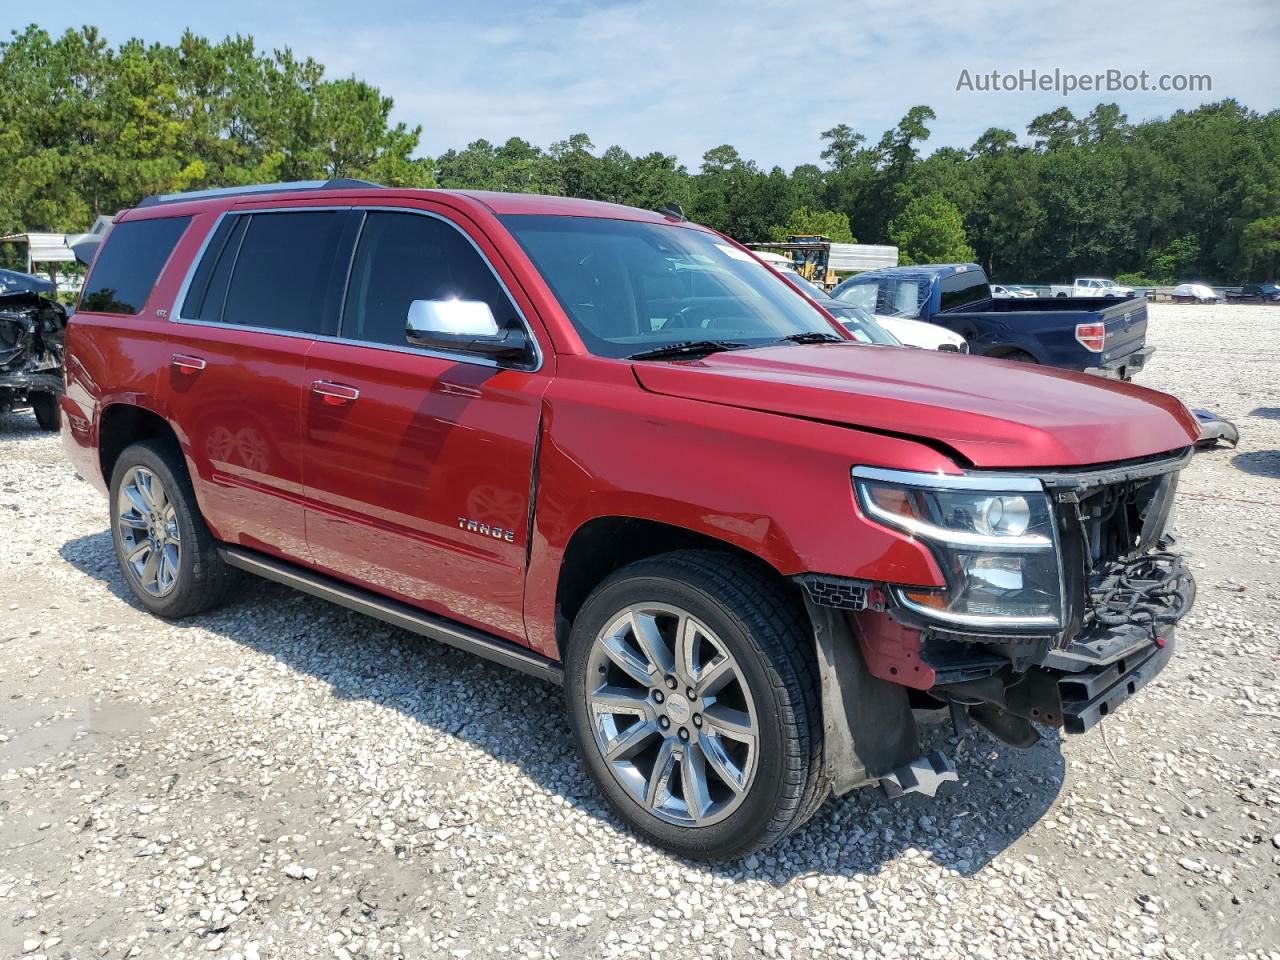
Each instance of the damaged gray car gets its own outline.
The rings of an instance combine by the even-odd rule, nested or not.
[[[53,285],[37,277],[3,270],[4,277],[0,279],[0,414],[21,405],[30,405],[41,429],[54,432],[60,428],[59,398],[63,389],[63,346],[68,314],[64,307],[51,298]]]

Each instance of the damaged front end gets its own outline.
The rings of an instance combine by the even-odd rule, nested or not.
[[[47,416],[56,411],[57,398],[63,390],[63,351],[67,318],[66,310],[58,303],[33,292],[0,293],[0,413],[24,402],[31,402],[44,426]]]
[[[882,730],[866,735],[848,697],[832,696],[823,704],[829,712],[843,707],[849,730],[845,773],[832,772],[838,790],[888,777],[887,789],[899,789],[898,774],[914,779],[920,772],[914,725],[904,705],[949,707],[958,727],[975,722],[998,739],[1016,747],[1029,747],[1040,739],[1034,724],[1058,727],[1068,734],[1083,733],[1115,710],[1155,676],[1174,654],[1174,626],[1189,611],[1195,596],[1194,581],[1172,548],[1171,521],[1178,474],[1191,458],[1191,449],[1116,465],[1013,476],[991,473],[939,476],[865,468],[853,470],[858,506],[869,520],[894,528],[929,546],[947,586],[936,588],[870,583],[813,575],[800,577],[817,631],[820,659],[857,658],[854,664],[831,663],[832,684],[841,685],[843,676],[860,675],[854,686],[873,685],[885,721],[908,729],[886,739]],[[942,772],[935,758],[923,773]],[[835,653],[823,651],[824,632]]]

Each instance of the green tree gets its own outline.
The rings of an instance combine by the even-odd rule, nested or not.
[[[1250,274],[1260,279],[1270,279],[1280,274],[1280,215],[1255,220],[1248,224],[1242,232],[1242,248]]]
[[[825,210],[815,210],[802,206],[793,210],[785,224],[771,227],[769,233],[772,240],[781,242],[793,235],[824,235],[834,242],[853,243],[855,239],[851,230],[847,215],[841,212]]]
[[[1079,123],[1074,115],[1067,107],[1063,106],[1034,118],[1028,125],[1027,132],[1034,139],[1036,149],[1055,150],[1074,145]]]
[[[928,194],[914,199],[890,224],[889,231],[892,242],[898,246],[901,263],[908,264],[954,262],[968,262],[975,258],[974,252],[967,242],[961,213],[952,203],[939,194]]]
[[[392,121],[393,102],[357,76],[329,78],[322,64],[289,51],[259,52],[251,37],[203,38],[187,31],[174,46],[127,40],[114,47],[92,26],[52,36],[33,24],[0,41],[0,230],[79,230],[150,193],[281,180],[351,176],[392,184],[564,194],[655,209],[677,201],[692,218],[744,241],[760,240],[792,229],[884,243],[900,235],[907,256],[918,259],[979,258],[993,278],[1029,282],[1057,281],[1075,274],[1137,272],[1229,282],[1274,274],[1280,206],[1280,110],[1261,114],[1230,99],[1132,124],[1115,103],[1100,103],[1079,118],[1064,106],[1032,118],[1022,143],[1012,130],[991,127],[967,150],[945,147],[925,152],[935,111],[917,104],[877,139],[842,122],[822,131],[818,157],[789,171],[762,167],[727,143],[708,150],[694,172],[663,152],[633,153],[614,145],[599,153],[586,132],[543,147],[513,135],[500,144],[481,139],[428,158],[420,155],[421,128]]]
[[[1200,253],[1199,243],[1193,235],[1188,234],[1174,240],[1161,249],[1152,251],[1148,258],[1149,267],[1148,274],[1159,284],[1175,283],[1185,279],[1195,269]]]
[[[827,161],[833,170],[838,171],[849,169],[857,162],[860,148],[865,141],[865,136],[856,132],[846,124],[841,123],[819,135],[826,144],[820,155],[822,160]]]
[[[96,216],[136,204],[145,194],[264,181],[342,176],[369,178],[392,184],[420,186],[432,184],[431,164],[416,156],[421,129],[389,122],[393,102],[357,78],[325,79],[323,67],[310,58],[299,60],[287,49],[268,56],[257,53],[251,38],[237,37],[214,43],[186,32],[175,47],[130,40],[113,49],[94,27],[70,30],[55,38],[33,24],[0,43],[0,230],[35,229],[70,231],[86,229]]]

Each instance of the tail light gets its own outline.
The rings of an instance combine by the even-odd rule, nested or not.
[[[1105,324],[1099,323],[1076,324],[1075,335],[1078,342],[1088,350],[1098,353],[1103,352],[1106,336]]]

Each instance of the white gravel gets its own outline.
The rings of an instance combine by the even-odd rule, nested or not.
[[[575,759],[557,690],[268,583],[250,581],[226,609],[177,625],[150,618],[131,602],[114,565],[100,496],[73,476],[54,437],[38,433],[26,412],[0,419],[0,957],[341,957],[896,957],[1239,957],[1280,959],[1280,625],[1280,308],[1154,306],[1150,339],[1160,348],[1141,381],[1238,420],[1242,448],[1199,455],[1184,477],[1178,527],[1202,590],[1174,665],[1098,731],[1017,753],[975,735],[955,747],[962,782],[944,786],[939,798],[892,801],[866,791],[829,803],[806,829],[769,853],[715,868],[683,862],[641,844],[607,816]]]

